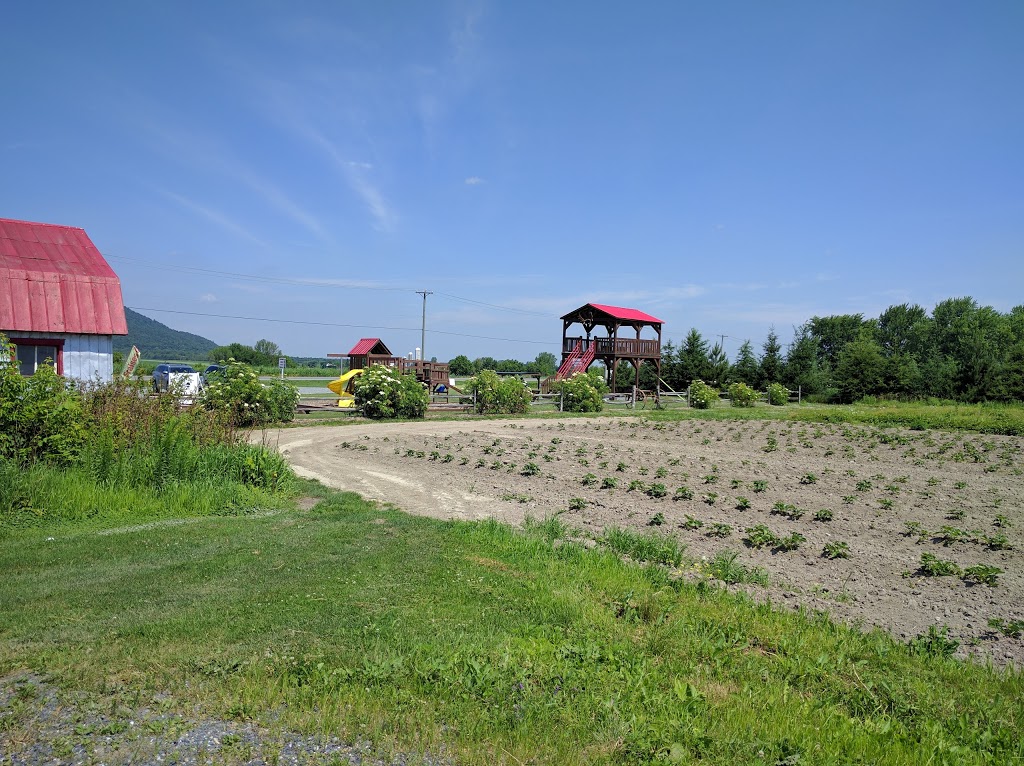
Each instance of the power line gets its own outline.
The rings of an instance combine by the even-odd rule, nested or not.
[[[312,326],[337,327],[379,330],[406,331],[415,331],[421,328],[365,325],[356,324],[321,322],[302,320],[294,320],[219,314],[155,308],[127,306],[133,311],[147,311],[205,317],[267,322]],[[555,344],[549,341],[542,341],[485,336],[438,330],[430,330],[436,334],[457,337],[550,346]]]
[[[194,273],[260,282],[313,287],[332,287],[341,289],[404,292],[422,294],[422,291],[407,287],[378,286],[358,283],[348,284],[332,280],[299,279],[284,277],[275,277],[201,268],[197,267],[153,262],[148,260],[104,253],[105,257],[128,262],[152,269],[187,274]],[[490,303],[439,291],[437,294],[458,301],[503,311],[547,318],[553,318],[553,314],[538,312]]]

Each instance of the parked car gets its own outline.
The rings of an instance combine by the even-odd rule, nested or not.
[[[226,368],[224,365],[214,364],[210,364],[204,371],[201,376],[204,386],[212,379],[214,379],[223,374]]]
[[[170,382],[170,375],[173,373],[195,373],[195,371],[190,365],[161,363],[155,367],[152,375],[153,383],[153,391],[158,392],[168,391]]]

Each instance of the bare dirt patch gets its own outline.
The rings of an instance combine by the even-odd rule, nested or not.
[[[842,620],[882,628],[907,641],[934,626],[947,626],[965,651],[989,656],[999,663],[1024,664],[1024,642],[992,630],[989,620],[1024,620],[1024,439],[1012,437],[761,421],[689,421],[658,423],[639,418],[594,418],[588,419],[354,424],[343,428],[300,428],[270,432],[263,438],[287,457],[299,474],[417,514],[447,519],[493,518],[514,524],[555,514],[581,537],[600,538],[607,527],[616,526],[676,535],[698,563],[726,550],[739,552],[739,561],[768,571],[773,585],[751,591],[776,602],[826,610]],[[954,564],[961,573],[980,566],[1002,569],[991,586],[958,575],[928,576],[922,567],[923,553]],[[750,547],[747,530],[762,524],[778,537],[803,536],[796,550]],[[836,542],[848,545],[848,558],[827,558],[823,548]]]

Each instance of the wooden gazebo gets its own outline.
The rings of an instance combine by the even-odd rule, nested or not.
[[[595,360],[604,363],[608,385],[614,386],[615,374],[620,361],[625,360],[631,363],[635,371],[635,386],[640,387],[640,365],[646,361],[654,363],[659,380],[661,372],[661,330],[663,321],[636,309],[589,303],[563,316],[562,361],[556,377],[561,378],[586,370]],[[581,325],[586,336],[571,336],[569,330],[575,325]],[[606,337],[592,337],[593,330],[598,327],[604,328]],[[642,332],[646,328],[653,330],[656,338],[641,338]],[[634,337],[620,337],[623,333]]]

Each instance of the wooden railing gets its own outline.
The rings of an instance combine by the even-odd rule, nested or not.
[[[571,353],[578,342],[582,344],[582,350],[587,350],[591,344],[595,345],[595,358],[656,358],[660,356],[660,342],[655,339],[594,338],[588,339],[580,338],[564,338],[563,353]]]

